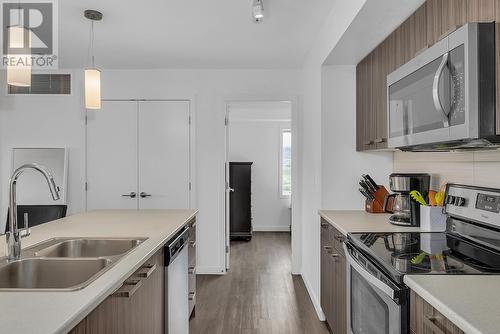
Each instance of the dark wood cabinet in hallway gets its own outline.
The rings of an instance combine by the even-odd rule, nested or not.
[[[327,334],[328,331],[324,323],[319,321],[301,276],[291,276],[291,258],[290,237],[289,233],[265,233],[255,233],[251,242],[231,242],[231,269],[225,276],[213,276],[209,275],[199,276],[197,282],[198,286],[196,316],[190,321],[190,334],[303,334]]]

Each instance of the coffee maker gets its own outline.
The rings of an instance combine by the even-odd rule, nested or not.
[[[430,174],[399,173],[392,173],[389,178],[391,191],[395,193],[386,196],[384,203],[384,211],[393,215],[389,218],[391,224],[403,226],[420,226],[420,203],[410,198],[410,191],[415,190],[419,191],[425,199],[426,197],[427,199],[430,185]]]

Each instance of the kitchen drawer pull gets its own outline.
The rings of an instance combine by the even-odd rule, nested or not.
[[[156,264],[152,265],[148,265],[142,268],[137,272],[137,276],[141,278],[148,278],[156,269]]]
[[[123,297],[128,298],[132,297],[135,293],[142,285],[142,281],[140,280],[130,280],[132,281],[127,281],[123,283],[122,287],[118,289],[115,293],[112,294],[112,296],[117,297]]]
[[[188,270],[188,274],[194,275],[195,273],[196,275],[196,268],[194,267],[189,267]]]
[[[327,223],[321,223],[321,227],[324,228],[328,228],[329,226],[329,224]]]
[[[324,246],[324,249],[327,250],[331,250],[332,248],[332,246]]]
[[[374,144],[374,141],[372,140],[368,140],[370,141],[366,141],[365,140],[364,145],[370,145]]]
[[[191,247],[195,247],[196,245],[196,241],[189,241],[189,246]]]
[[[425,316],[424,319],[424,324],[428,326],[432,331],[433,334],[447,334],[437,326],[435,322],[437,319],[434,317]]]
[[[194,292],[190,292],[189,295],[189,301],[191,301],[195,300],[196,293]]]
[[[375,143],[385,143],[387,139],[385,138],[377,138],[376,140],[375,138]]]
[[[335,238],[335,239],[340,242],[344,242],[345,241],[345,237],[344,236],[339,234],[340,235],[336,235]]]

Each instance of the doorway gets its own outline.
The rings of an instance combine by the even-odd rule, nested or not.
[[[293,124],[295,104],[290,100],[262,101],[235,101],[226,102],[226,120],[225,199],[225,213],[226,271],[230,269],[230,259],[231,239],[239,239],[250,240],[253,232],[285,232],[292,233],[292,259],[294,251],[294,240],[297,236],[294,227],[293,193],[297,183],[296,172],[293,167],[297,159],[297,155],[294,149],[294,128]],[[292,266],[292,272],[297,272],[297,266]]]

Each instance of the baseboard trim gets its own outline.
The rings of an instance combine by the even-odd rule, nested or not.
[[[196,269],[196,273],[202,275],[223,275],[226,273],[219,267],[201,266],[197,266]]]
[[[290,232],[290,227],[288,226],[253,226],[253,231],[258,232]]]
[[[318,317],[320,321],[325,321],[326,319],[325,315],[322,310],[321,305],[319,301],[308,281],[305,277],[305,276],[301,274],[301,276],[305,285],[307,291],[309,295],[314,307]]]

